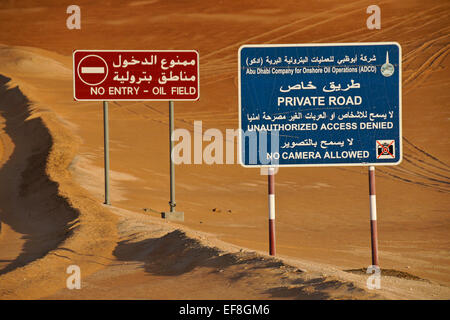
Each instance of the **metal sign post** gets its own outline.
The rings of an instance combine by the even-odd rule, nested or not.
[[[184,221],[184,212],[176,212],[175,209],[176,204],[175,197],[175,171],[173,159],[173,142],[172,137],[174,129],[174,102],[169,100],[169,142],[170,172],[170,199],[169,203],[170,207],[170,212],[162,212],[162,217],[169,220]]]
[[[375,177],[375,166],[370,166],[368,171],[369,175],[369,185],[370,207],[370,215],[371,237],[372,259],[372,265],[379,266],[378,257],[378,245],[377,222],[377,217],[376,200]]]
[[[105,204],[110,205],[109,182],[109,126],[108,107],[108,103],[107,101],[103,101],[103,108],[104,142],[104,171],[105,193]]]
[[[269,254],[273,256],[276,255],[275,234],[275,183],[274,168],[268,168],[268,194],[269,200],[268,198],[269,210]]]
[[[175,198],[175,172],[173,158],[173,142],[172,137],[174,129],[174,103],[173,101],[169,101],[169,145],[170,167],[170,203],[169,201],[170,208],[170,212],[174,212],[175,210],[176,203]]]

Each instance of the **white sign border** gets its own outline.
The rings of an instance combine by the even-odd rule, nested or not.
[[[240,46],[238,50],[238,117],[239,125],[238,129],[239,133],[238,140],[238,161],[240,165],[246,168],[280,167],[325,167],[348,166],[391,166],[398,165],[402,162],[403,158],[402,124],[402,50],[401,45],[397,42],[393,41],[391,42],[365,42],[343,43],[318,43],[296,44],[245,44]],[[359,163],[341,163],[319,164],[291,164],[261,165],[257,164],[253,165],[247,165],[242,162],[241,138],[242,134],[241,111],[242,107],[241,102],[241,50],[245,48],[284,47],[307,47],[346,46],[376,46],[379,45],[396,45],[399,50],[399,141],[400,157],[397,162],[375,163],[368,163],[363,162]]]
[[[72,51],[73,80],[73,97],[75,101],[106,101],[110,102],[117,101],[198,101],[200,98],[200,56],[198,50],[156,50],[158,49],[152,50],[93,50],[81,49],[77,49]],[[80,99],[76,97],[75,84],[75,54],[78,52],[195,52],[197,56],[197,66],[198,88],[197,86],[198,93],[196,99]]]

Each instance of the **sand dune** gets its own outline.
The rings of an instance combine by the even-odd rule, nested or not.
[[[341,4],[330,1],[311,3],[296,12],[299,1],[283,1],[275,9],[269,0],[253,4],[205,6],[201,1],[180,2],[136,1],[102,7],[89,1],[79,1],[87,13],[80,32],[64,29],[65,7],[58,2],[48,0],[36,8],[31,1],[17,1],[16,5],[0,4],[0,13],[3,29],[17,32],[0,32],[0,102],[0,218],[2,225],[0,236],[0,298],[155,298],[287,298],[294,299],[449,298],[449,184],[448,93],[450,84],[448,75],[449,5],[446,1],[383,1],[383,28],[377,32],[365,28],[367,0]],[[399,167],[377,167],[381,267],[406,272],[427,280],[413,280],[384,276],[381,289],[375,292],[365,289],[366,276],[343,271],[367,267],[370,262],[367,180],[366,168],[285,169],[277,173],[277,228],[279,260],[266,256],[267,242],[266,179],[256,170],[244,169],[237,165],[182,165],[177,167],[177,208],[185,212],[186,222],[179,225],[161,222],[158,214],[168,208],[167,104],[162,102],[119,102],[110,104],[112,191],[112,208],[103,207],[101,104],[91,102],[73,102],[70,52],[77,48],[116,49],[199,49],[201,62],[201,101],[176,103],[176,126],[193,131],[193,120],[203,120],[203,128],[235,128],[237,124],[237,48],[244,43],[285,43],[383,41],[399,41],[403,48],[403,101],[404,161]],[[71,264],[81,265],[84,290],[72,291],[65,289],[66,267]],[[24,19],[20,28],[14,16],[20,12]]]
[[[9,79],[0,75],[0,101],[2,108],[2,130],[1,139],[2,145],[0,178],[1,182],[0,215],[2,222],[2,259],[0,265],[0,295],[4,298],[34,298],[43,296],[60,287],[66,277],[64,273],[68,260],[83,263],[87,272],[98,269],[97,263],[108,256],[116,233],[114,217],[108,216],[99,204],[88,200],[79,189],[70,181],[71,177],[66,170],[72,159],[76,150],[76,139],[72,138],[60,124],[55,115],[32,104],[16,86],[10,87]],[[79,198],[69,196],[75,193]],[[97,255],[95,259],[90,258],[93,254]]]
[[[65,289],[47,298],[82,299],[91,298],[152,298],[157,299],[196,298],[301,298],[305,299],[332,298],[371,298],[377,296],[358,288],[351,282],[323,276],[303,275],[303,271],[280,261],[226,245],[227,252],[212,246],[214,242],[201,243],[202,235],[188,237],[185,232],[154,219],[115,209],[121,218],[117,227],[121,235],[111,255],[109,251],[114,241],[114,217],[97,213],[95,206],[76,208],[81,199],[84,205],[89,202],[79,189],[73,190],[69,179],[64,180],[58,173],[66,175],[64,171],[71,162],[73,146],[61,145],[53,142],[52,133],[62,138],[61,126],[50,126],[52,113],[38,117],[34,116],[33,106],[17,87],[8,88],[10,79],[1,76],[0,102],[3,107],[2,116],[6,121],[3,129],[14,145],[10,155],[9,148],[2,148],[2,158],[7,160],[2,166],[0,178],[2,182],[1,219],[8,228],[2,231],[2,255],[9,254],[15,258],[2,262],[0,295],[3,299],[14,298],[35,298],[44,297],[59,288],[64,281],[63,271],[68,262],[82,266],[84,277],[101,268],[101,272],[95,272],[84,286],[83,293],[72,295]],[[146,272],[155,277],[142,289],[142,282]],[[155,290],[155,282],[157,287],[164,286],[165,291]],[[141,271],[135,264],[143,265],[145,272]],[[180,282],[184,284],[185,290],[180,291]],[[178,278],[169,281],[160,277]],[[125,280],[127,284],[117,285]],[[85,217],[80,211],[90,215]]]
[[[86,280],[82,293],[65,290],[61,290],[47,299],[96,299],[100,293],[102,298],[111,299],[269,299],[365,299],[381,298],[377,295],[361,288],[351,280],[334,275],[326,275],[317,270],[305,272],[298,267],[256,252],[246,250],[219,241],[212,235],[173,226],[154,218],[144,216],[121,209],[112,209],[120,217],[119,227],[120,239],[114,251],[115,261],[103,270],[95,273]]]

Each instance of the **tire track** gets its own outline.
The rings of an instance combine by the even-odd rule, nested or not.
[[[404,156],[403,160],[415,167],[431,174],[445,179],[450,180],[450,177],[442,174],[437,173],[419,165],[415,162],[410,159],[409,160],[410,156],[408,153],[408,155],[404,154]]]
[[[399,166],[395,167],[390,168],[394,171],[405,173],[407,175],[416,176],[414,177],[424,178],[422,179],[427,180],[438,183],[434,185],[442,185],[440,184],[446,185],[450,185],[450,182],[437,179],[433,178],[423,174],[412,171],[407,169],[402,166]]]
[[[410,142],[405,136],[403,139],[407,144],[403,148],[418,151],[425,157],[429,159],[429,162],[417,156],[414,156],[408,153],[404,153],[404,160],[407,164],[403,163],[399,166],[395,167],[387,167],[384,169],[377,169],[382,172],[388,177],[397,180],[422,186],[433,189],[440,192],[450,192],[450,176],[447,174],[450,170],[441,167],[432,163],[432,162],[436,162],[445,166],[448,167],[444,162]],[[419,162],[443,172],[437,172],[420,166],[415,162]],[[435,178],[429,175],[429,173],[444,179],[444,180]],[[416,167],[414,169],[409,169],[408,166]]]
[[[377,168],[377,172],[380,172],[386,176],[393,178],[393,179],[421,186],[434,189],[436,191],[444,193],[449,193],[450,191],[445,189],[443,189],[432,184],[416,181],[403,177],[400,176],[390,172],[384,169]]]
[[[443,12],[444,18],[449,15],[441,9],[448,7],[446,4],[441,6],[436,6],[423,12],[410,14],[410,15],[395,19],[395,21],[401,21],[387,28],[382,29],[376,33],[370,34],[360,39],[362,41],[366,41],[369,39],[392,30],[396,30],[399,26],[412,21],[416,22],[420,18],[426,18],[427,22],[421,25],[422,28],[443,18],[439,14]],[[216,77],[212,82],[208,82],[204,85],[209,85],[213,83],[231,78],[235,71],[229,69],[236,65],[236,63],[232,63],[227,66],[223,66],[223,61],[235,57],[235,52],[230,55],[221,56],[221,67],[214,66],[210,67],[208,66],[215,60],[207,61],[202,69],[202,73],[206,74],[203,78],[208,79],[211,75]],[[233,45],[215,51],[203,56],[203,58],[208,57],[216,53],[221,52],[226,49],[235,49],[236,52],[238,46],[266,35],[269,35],[281,29],[306,20],[315,18],[317,16],[311,16],[311,17],[299,20],[290,24],[285,25],[262,34],[250,38],[246,40],[237,42]],[[337,17],[333,17],[291,32],[282,36],[265,41],[267,43],[271,43],[273,42],[306,30],[321,24],[333,21]],[[353,34],[366,29],[362,28],[355,31],[350,31],[343,36],[342,34],[336,39],[345,39],[348,34]],[[429,19],[430,14],[428,14],[438,10],[436,19]],[[318,39],[317,42],[324,42],[322,41],[337,38],[334,36],[331,37]],[[222,73],[217,78],[217,72],[223,68],[230,71]],[[350,14],[359,11],[355,9],[346,14]],[[330,12],[325,12],[320,15],[325,15]],[[337,16],[340,18],[343,16]],[[229,75],[224,77],[223,75]]]
[[[411,154],[408,154],[407,157],[410,158],[411,158],[425,165],[432,167],[436,169],[442,170],[446,172],[450,172],[450,170],[448,170],[444,168],[438,166],[428,162],[422,159]],[[404,136],[403,138],[405,138]]]
[[[303,18],[297,20],[252,37],[237,42],[233,44],[207,54],[201,57],[202,61],[224,51],[231,50],[231,53],[224,55],[219,58],[210,60],[202,63],[204,67],[208,68],[210,64],[221,64],[221,62],[227,59],[235,59],[238,46],[269,36],[270,36],[302,22],[330,15],[330,14],[340,10],[345,11],[344,16],[355,13],[361,9],[360,3],[365,3],[365,1],[359,1],[359,2],[344,6],[340,6],[331,10],[325,11]],[[342,17],[342,15],[337,14],[332,17],[294,31],[292,32],[296,33],[301,32]],[[233,75],[217,78],[217,74],[211,72],[211,76],[216,76],[214,83],[215,82],[232,78],[236,70],[231,70],[223,74],[233,73]],[[275,38],[271,38],[267,40],[261,40],[260,42],[270,43],[276,40],[285,37],[283,36]],[[359,8],[348,12],[345,10],[348,8],[355,8],[355,7]],[[209,78],[208,72],[206,72],[205,80]]]
[[[403,137],[403,140],[406,142],[416,150],[420,152],[429,158],[443,165],[447,168],[450,168],[450,166],[445,163],[436,157],[432,155],[424,150],[420,148],[411,142],[405,137]],[[446,169],[441,169],[443,170],[450,171],[450,170]]]
[[[299,23],[304,22],[311,19],[318,18],[342,10],[346,9],[349,7],[354,7],[358,6],[358,7],[360,11],[363,6],[359,6],[359,5],[363,3],[368,3],[364,0],[348,5],[340,6],[331,10],[325,11],[320,12],[307,17],[299,19],[281,26],[275,28],[270,30],[248,38],[234,43],[218,50],[213,51],[207,54],[202,57],[204,59],[208,58],[224,51],[232,49],[234,53],[227,55],[235,55],[236,48],[243,44],[245,44],[261,38],[267,36],[269,36],[275,33],[296,25]],[[227,56],[223,56],[220,58],[222,59]],[[383,1],[379,3],[384,3]]]
[[[417,81],[418,78],[424,75],[428,75],[431,72],[436,69],[435,63],[437,62],[437,67],[439,67],[440,63],[446,58],[450,45],[448,44],[441,48],[432,55],[423,63],[421,67],[408,77],[404,82],[405,86],[408,86],[415,79],[414,84],[407,89],[411,90],[421,83],[421,81]]]

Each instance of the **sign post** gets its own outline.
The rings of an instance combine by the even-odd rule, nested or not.
[[[162,212],[162,217],[171,220],[184,220],[183,212],[175,212],[175,180],[174,165],[172,157],[173,144],[171,138],[174,128],[173,101],[194,101],[199,99],[199,53],[194,50],[107,50],[75,50],[73,53],[74,99],[78,101],[103,101],[104,129],[104,156],[105,178],[105,204],[110,204],[109,180],[109,152],[108,101],[169,101],[170,187],[170,212]]]
[[[375,179],[375,166],[370,166],[368,171],[369,175],[369,186],[370,208],[370,216],[371,236],[372,258],[372,266],[379,266],[378,259],[378,243],[377,220],[376,198]]]
[[[107,205],[110,205],[109,182],[109,130],[108,103],[107,101],[103,101],[103,109],[104,131],[104,171],[105,193],[105,202],[103,202]]]
[[[368,166],[372,168],[377,165],[397,165],[402,161],[401,109],[401,46],[394,42],[375,43],[306,44],[272,45],[243,45],[239,50],[239,160],[244,167],[270,167],[341,166]],[[374,194],[371,193],[371,213],[373,260],[378,265],[376,222]],[[370,180],[374,190],[374,168]],[[272,180],[269,172],[269,188]],[[268,240],[272,241],[271,231]],[[273,208],[269,205],[269,214]]]
[[[175,174],[173,158],[173,142],[172,137],[174,129],[174,105],[173,101],[169,101],[169,134],[170,148],[169,152],[170,158],[170,201],[169,203],[170,207],[170,211],[171,213],[175,211],[176,202],[175,201]]]
[[[173,220],[184,221],[184,212],[176,212],[175,209],[176,204],[175,197],[175,171],[173,159],[173,142],[172,137],[174,129],[174,102],[169,100],[169,142],[170,172],[170,202],[169,200],[170,212],[162,212],[163,218]]]
[[[268,168],[268,183],[269,205],[269,254],[273,256],[276,255],[275,234],[275,181],[274,168]]]

